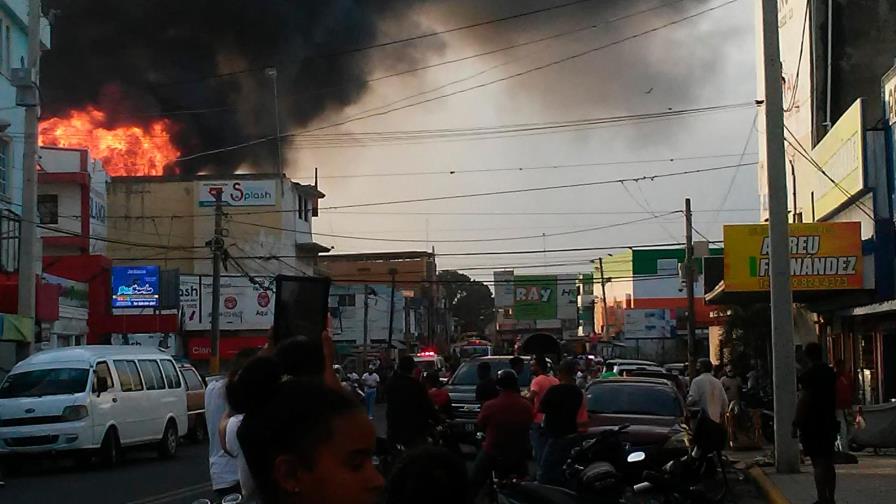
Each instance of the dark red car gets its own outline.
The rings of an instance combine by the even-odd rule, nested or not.
[[[650,465],[660,465],[671,459],[686,454],[691,441],[688,425],[688,410],[682,397],[673,385],[665,379],[629,377],[594,380],[586,389],[586,399],[591,433],[625,424],[630,425],[623,436],[623,440],[646,454]]]

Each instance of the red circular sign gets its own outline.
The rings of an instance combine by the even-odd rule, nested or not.
[[[271,301],[270,296],[266,291],[260,291],[257,296],[257,303],[259,307],[264,308],[268,307]]]
[[[224,307],[229,310],[235,309],[238,303],[237,298],[233,296],[227,296],[224,300]]]

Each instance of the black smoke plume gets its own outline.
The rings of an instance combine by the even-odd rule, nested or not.
[[[273,83],[264,67],[277,67],[281,131],[299,128],[328,111],[350,105],[364,93],[369,69],[369,50],[339,55],[349,49],[367,46],[383,38],[396,38],[426,31],[408,12],[416,2],[408,0],[44,0],[44,9],[53,19],[52,49],[44,54],[40,67],[44,118],[62,116],[69,110],[94,105],[108,114],[110,126],[147,123],[165,116],[176,125],[175,142],[184,155],[224,147],[275,134]],[[268,142],[177,164],[182,173],[205,171],[227,173],[244,164],[256,171],[275,171],[276,142]],[[437,40],[421,45],[387,48],[386,57],[408,65],[438,44]],[[387,20],[389,36],[383,37],[382,20]],[[209,77],[230,72],[234,74],[215,78]],[[378,63],[385,53],[378,51]]]

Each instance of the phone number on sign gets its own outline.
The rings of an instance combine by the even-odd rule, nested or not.
[[[849,277],[840,276],[834,277],[791,277],[791,287],[794,289],[843,289],[849,287]],[[768,289],[770,286],[769,278],[759,278],[758,283],[760,289]]]

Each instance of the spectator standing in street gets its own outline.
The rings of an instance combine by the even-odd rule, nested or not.
[[[369,419],[373,419],[378,387],[380,382],[380,378],[376,371],[376,368],[371,364],[370,366],[361,379],[364,389],[365,403]]]
[[[573,359],[564,359],[557,368],[559,383],[549,388],[540,401],[539,411],[544,415],[543,426],[546,442],[543,455],[538,466],[537,477],[538,483],[564,487],[565,481],[563,466],[575,441],[575,434],[587,427],[588,419],[582,390],[576,383],[576,374],[577,362]]]
[[[534,421],[531,426],[530,435],[534,459],[536,466],[540,466],[541,458],[543,454],[546,441],[544,430],[542,425],[544,418],[544,414],[540,412],[540,402],[549,389],[560,382],[548,373],[548,364],[545,355],[536,355],[531,364],[531,371],[533,378],[531,382],[528,399],[532,403],[535,413]]]
[[[722,383],[712,375],[713,367],[709,358],[702,358],[697,361],[699,374],[691,383],[687,401],[688,406],[699,408],[701,412],[694,430],[695,442],[707,453],[714,451],[721,450],[724,444],[724,429],[722,425],[723,418],[728,408],[728,400]]]
[[[484,361],[477,364],[477,371],[478,383],[475,392],[475,400],[481,405],[488,401],[497,397],[499,393],[495,380],[492,376],[492,368],[489,362]]]
[[[226,389],[228,383],[236,380],[239,373],[248,360],[258,353],[258,349],[248,348],[240,351],[231,363],[230,371],[227,378],[210,382],[206,389],[204,398],[206,430],[208,434],[209,464],[210,477],[213,490],[219,498],[234,493],[241,493],[237,460],[231,455],[225,452],[223,448],[222,438],[218,434],[220,425],[230,417]]]
[[[500,390],[499,396],[483,405],[477,420],[478,427],[485,435],[485,440],[472,468],[471,484],[474,495],[479,493],[494,470],[501,477],[528,477],[527,461],[530,450],[528,440],[529,431],[534,419],[534,410],[529,402],[521,397],[517,374],[511,369],[499,371],[496,383]]]
[[[466,504],[470,502],[470,491],[467,472],[464,462],[459,456],[444,448],[427,446],[410,452],[398,462],[387,484],[385,504]]]
[[[513,356],[509,361],[510,369],[512,369],[518,376],[522,376],[525,370],[525,360],[518,356]]]
[[[737,376],[732,365],[728,364],[725,369],[725,374],[720,380],[724,389],[729,405],[725,417],[725,422],[727,427],[729,442],[733,444],[736,438],[737,424],[737,418],[740,413],[740,393],[742,385],[741,379]]]
[[[800,394],[793,426],[794,435],[798,435],[805,455],[811,459],[818,500],[820,504],[833,504],[835,500],[836,476],[834,461],[834,447],[838,430],[836,416],[836,399],[837,377],[834,371],[823,361],[823,352],[819,343],[811,342],[804,349],[804,354],[809,363],[808,368],[799,376]]]
[[[387,437],[391,442],[412,448],[425,443],[433,422],[438,422],[439,418],[434,406],[421,382],[413,378],[414,372],[417,365],[412,356],[404,356],[399,359],[397,370],[390,380],[386,388],[387,416]]]
[[[836,399],[837,419],[840,424],[839,437],[838,443],[840,451],[847,452],[849,443],[850,427],[854,421],[852,413],[854,390],[851,372],[846,367],[843,359],[838,359],[836,363]]]
[[[252,407],[246,414],[238,432],[238,438],[262,504],[376,504],[384,482],[372,461],[376,440],[375,430],[359,402],[341,390],[320,383],[294,379],[282,382],[278,380],[257,391]]]

